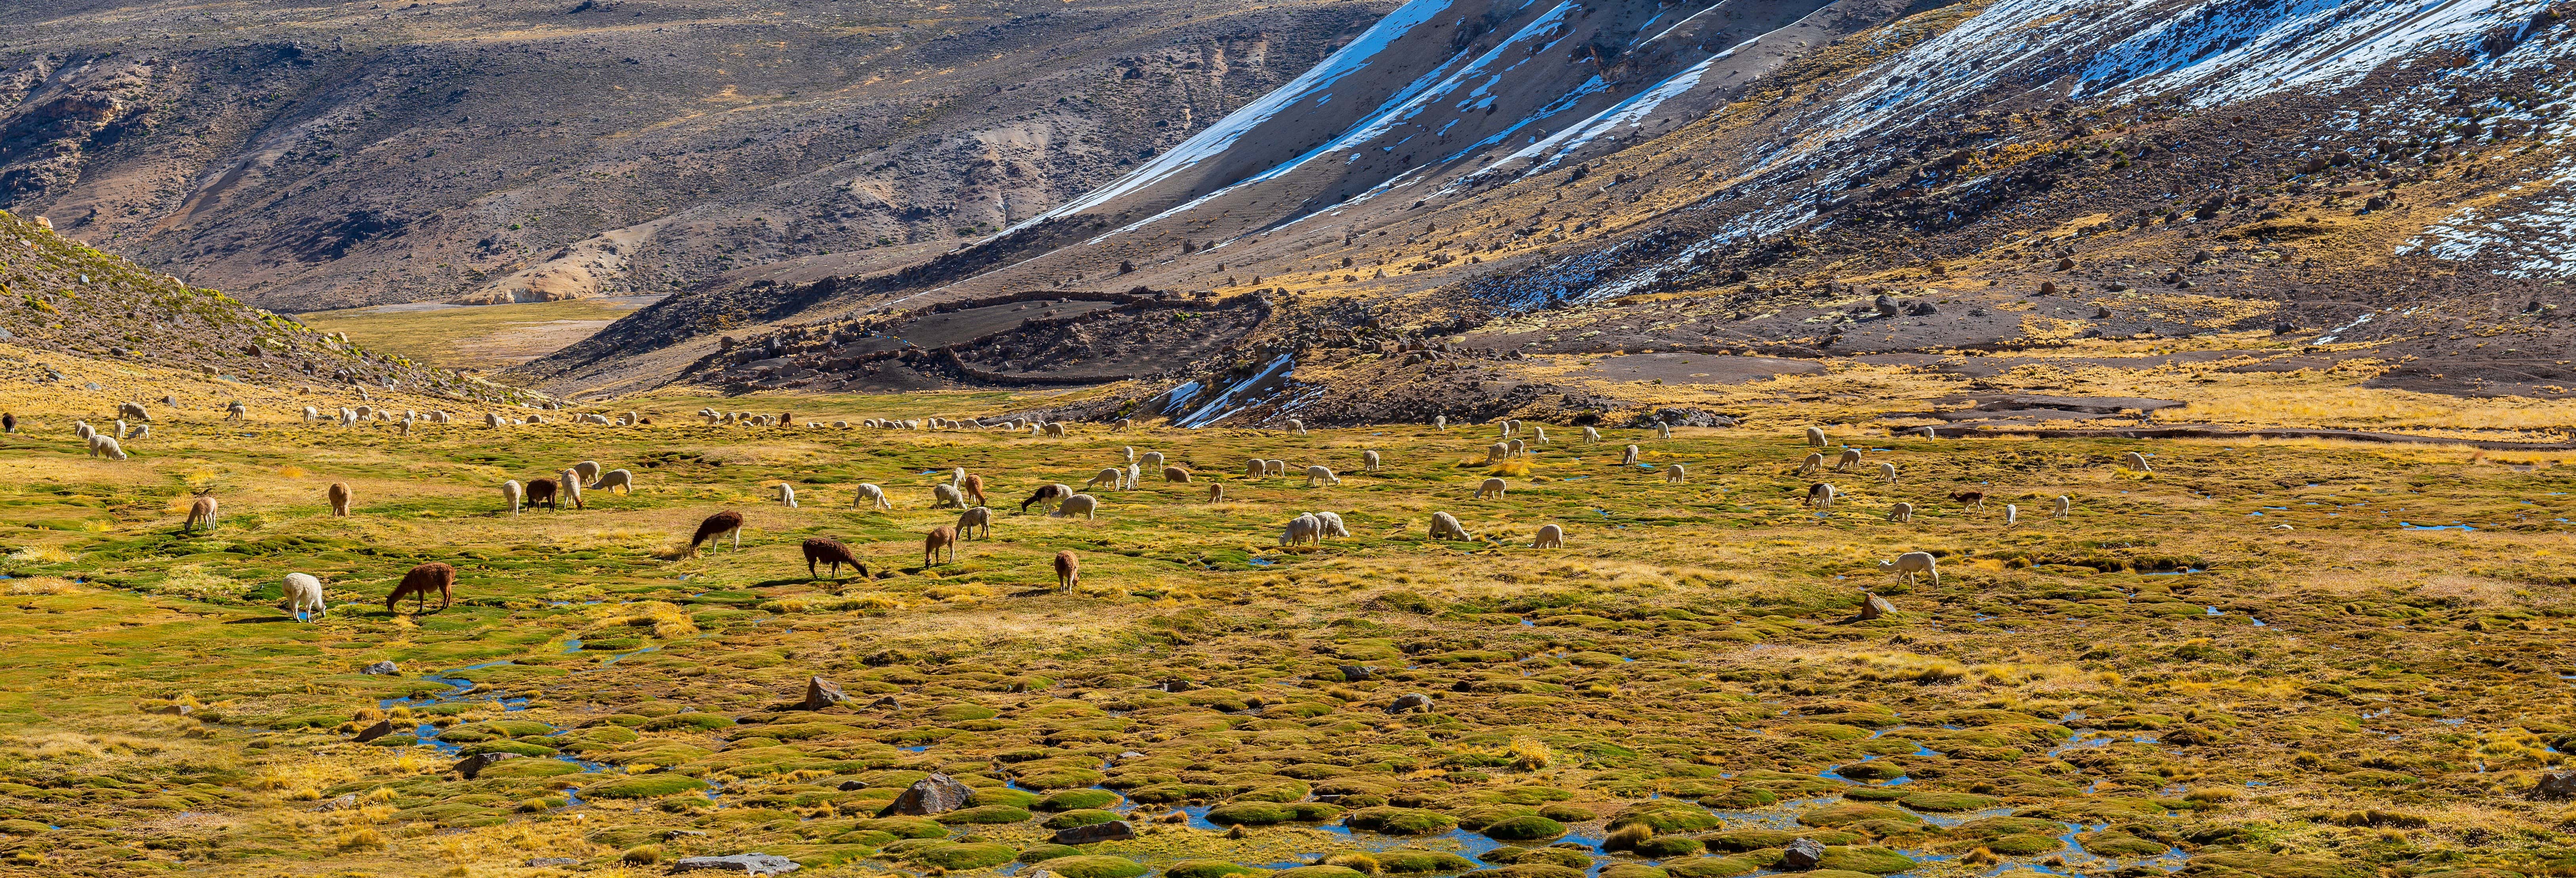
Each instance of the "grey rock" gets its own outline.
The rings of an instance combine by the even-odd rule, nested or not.
[[[2533,796],[2540,798],[2567,798],[2576,797],[2576,772],[2558,772],[2541,775],[2536,782],[2532,792]]]
[[[2095,319],[2107,319],[2113,316],[2112,312],[2105,306],[2097,305],[2097,312],[2093,315]]]
[[[1798,871],[1806,871],[1816,869],[1826,853],[1825,846],[1815,840],[1803,837],[1794,840],[1786,847],[1779,863],[1782,868]]]
[[[1417,711],[1424,712],[1431,712],[1433,708],[1433,701],[1428,695],[1420,693],[1413,693],[1404,695],[1396,699],[1388,710],[1392,713],[1400,713]]]
[[[468,780],[475,779],[481,771],[499,762],[511,759],[520,758],[518,754],[502,752],[487,752],[468,756],[451,766],[451,770]]]
[[[1057,832],[1049,839],[1052,844],[1075,846],[1104,841],[1131,839],[1137,837],[1133,827],[1124,820],[1114,820],[1108,822],[1064,829]]]
[[[336,798],[322,801],[311,810],[319,812],[329,812],[359,808],[359,799],[357,793],[351,793]]]
[[[1858,617],[1863,620],[1874,620],[1896,611],[1896,607],[1890,602],[1883,598],[1874,594],[1867,594]]]
[[[1160,686],[1166,691],[1175,693],[1189,691],[1196,687],[1191,681],[1180,678],[1168,678]]]
[[[1116,758],[1116,761],[1123,762],[1135,759],[1145,758],[1145,754],[1134,751],[1128,751],[1120,753]]]
[[[870,707],[898,708],[900,704],[893,696],[889,695],[880,698],[870,703]]]
[[[760,875],[777,875],[797,870],[801,867],[786,857],[757,852],[718,856],[693,857],[678,859],[672,866],[673,872],[708,870],[721,871],[731,874]]]
[[[847,697],[836,684],[818,676],[809,677],[808,687],[802,705],[803,709],[811,711],[820,710],[846,701]]]
[[[1881,294],[1874,299],[1873,306],[1882,317],[1895,317],[1901,313],[1901,309],[1894,298],[1885,294]]]
[[[1347,681],[1353,682],[1371,679],[1374,674],[1374,670],[1363,666],[1351,665],[1343,665],[1338,668]]]
[[[972,792],[970,788],[944,774],[934,773],[915,782],[881,812],[879,816],[900,815],[923,816],[949,812],[964,807]]]
[[[525,862],[525,866],[529,868],[566,867],[577,865],[580,861],[572,858],[558,857],[543,857],[530,859]]]
[[[358,732],[354,741],[364,743],[372,741],[390,734],[394,731],[394,726],[390,720],[383,720]]]
[[[841,791],[852,791],[866,788],[866,785],[863,781],[853,780],[844,781],[837,785],[837,789]]]
[[[661,832],[661,836],[664,840],[684,837],[702,837],[709,834],[703,830],[679,829],[673,829]]]
[[[1669,407],[1656,410],[1650,414],[1640,414],[1631,418],[1625,426],[1632,429],[1650,429],[1661,423],[1677,427],[1731,427],[1737,424],[1736,419],[1694,407],[1674,408]]]
[[[390,660],[381,660],[367,665],[360,669],[360,673],[368,675],[379,675],[400,676],[398,664]]]

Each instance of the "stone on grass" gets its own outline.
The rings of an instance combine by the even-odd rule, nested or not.
[[[399,666],[391,660],[381,660],[362,667],[360,673],[368,675],[383,675],[396,676],[400,675]]]
[[[1354,682],[1363,681],[1373,678],[1374,672],[1371,668],[1357,665],[1343,665],[1338,668],[1347,682]]]
[[[1867,594],[1858,617],[1863,620],[1874,620],[1897,611],[1896,607],[1889,601],[1882,597],[1872,594]]]
[[[384,720],[376,723],[358,732],[355,738],[355,742],[360,743],[370,742],[394,732],[394,727],[390,720]]]
[[[944,774],[934,773],[916,781],[883,810],[878,816],[899,815],[923,816],[950,812],[965,807],[973,792],[970,788]]]
[[[356,793],[350,793],[336,798],[323,801],[310,810],[320,812],[327,812],[359,808],[359,799]]]
[[[730,874],[759,875],[775,875],[794,871],[802,867],[783,856],[755,852],[720,856],[707,856],[683,858],[673,863],[673,872],[707,870],[718,871]]]
[[[1427,694],[1413,693],[1398,697],[1389,708],[1389,713],[1400,713],[1416,711],[1431,712],[1433,708],[1433,701]]]
[[[1067,828],[1056,832],[1049,840],[1052,844],[1076,846],[1104,841],[1131,839],[1137,837],[1133,827],[1123,819]]]
[[[836,684],[818,676],[809,677],[807,690],[801,705],[803,709],[810,711],[821,710],[846,701],[847,697]]]
[[[1794,840],[1785,847],[1779,864],[1782,868],[1797,871],[1806,871],[1815,869],[1821,864],[1826,854],[1825,846],[1815,840],[1803,837]]]
[[[474,754],[463,759],[453,765],[450,769],[469,781],[473,780],[485,769],[499,762],[510,759],[521,758],[519,754],[493,751]]]
[[[2543,798],[2567,798],[2576,797],[2576,772],[2557,772],[2540,775],[2531,793],[2536,797]]]

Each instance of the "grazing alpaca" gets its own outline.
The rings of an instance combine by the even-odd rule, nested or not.
[[[245,405],[237,400],[228,405],[226,421],[231,422],[239,422],[246,419],[247,410]]]
[[[1810,486],[1807,494],[1806,505],[1820,509],[1831,509],[1838,492],[1832,485],[1824,483],[1817,483]]]
[[[588,486],[588,490],[599,490],[604,487],[612,489],[623,489],[624,493],[632,494],[634,489],[633,482],[633,474],[628,469],[617,469],[606,472]]]
[[[1447,420],[1445,415],[1436,416],[1433,422],[1436,429],[1445,431],[1447,427]]]
[[[1489,496],[1500,498],[1504,495],[1506,484],[1504,480],[1498,477],[1489,477],[1482,482],[1474,497],[1478,499],[1483,499]]]
[[[963,511],[957,521],[955,528],[961,540],[975,538],[980,526],[983,539],[990,539],[990,528],[992,513],[988,507],[978,506]]]
[[[1972,507],[1982,511],[1984,507],[1985,494],[1981,491],[1954,491],[1949,494],[1948,498],[1961,504],[1963,508]]]
[[[1223,502],[1225,498],[1224,495],[1224,488],[1222,483],[1210,483],[1206,502],[1213,503]]]
[[[521,484],[515,480],[507,480],[502,487],[502,492],[514,516],[521,512],[524,491]]]
[[[957,535],[952,527],[944,525],[933,529],[925,535],[925,567],[934,566],[939,549],[943,547],[948,549],[950,563],[956,562],[957,554]]]
[[[1906,502],[1897,502],[1891,506],[1888,520],[1897,523],[1910,523],[1913,513],[1913,505]]]
[[[1367,473],[1376,473],[1380,471],[1381,457],[1377,450],[1364,450],[1362,455],[1363,463],[1363,471]]]
[[[129,457],[116,439],[103,433],[97,433],[88,438],[89,453],[91,457],[106,457],[113,460],[124,461]]]
[[[850,565],[860,577],[867,578],[871,575],[866,565],[855,557],[845,544],[831,538],[809,538],[802,543],[802,550],[809,569],[809,578],[815,578],[818,563],[828,564],[836,578],[840,576],[839,571],[844,564]]]
[[[1632,445],[1625,446],[1625,452],[1622,461],[1622,465],[1632,466],[1639,464],[1639,450],[1638,446]]]
[[[1686,483],[1686,470],[1683,464],[1670,464],[1665,473],[1665,482],[1670,483]]]
[[[298,621],[310,621],[323,617],[327,610],[323,588],[318,579],[308,573],[290,573],[285,576],[283,591],[289,612],[297,617]],[[305,615],[308,605],[311,609],[311,616]]]
[[[585,509],[586,505],[583,496],[582,480],[577,472],[567,468],[559,473],[563,498],[573,503],[577,509]]]
[[[1187,483],[1192,481],[1192,474],[1184,468],[1177,466],[1167,466],[1162,469],[1163,476],[1167,482]]]
[[[2016,504],[2007,504],[2006,509],[2006,516],[2004,524],[2007,528],[2017,524],[2018,509]]]
[[[140,403],[126,402],[119,405],[116,414],[118,418],[131,418],[137,421],[150,421],[151,419],[147,411]]]
[[[1054,564],[1060,591],[1069,591],[1079,584],[1079,565],[1075,554],[1069,550],[1062,550],[1055,555]]]
[[[1286,524],[1279,538],[1279,546],[1292,546],[1307,543],[1320,543],[1323,526],[1322,521],[1311,514],[1302,514]]]
[[[960,487],[963,495],[971,499],[979,506],[988,505],[984,490],[984,481],[980,475],[966,475]]]
[[[322,417],[319,409],[313,406],[305,406],[302,410],[302,420],[308,424]]]
[[[1543,526],[1537,531],[1532,548],[1563,548],[1563,531],[1561,526],[1552,523]]]
[[[743,526],[743,517],[739,512],[723,511],[707,517],[696,530],[689,546],[688,555],[694,557],[700,544],[730,535],[733,547],[739,550],[739,536]]]
[[[1043,509],[1051,507],[1074,493],[1070,487],[1059,483],[1043,486],[1020,504],[1021,510],[1025,515],[1032,504],[1038,505]]]
[[[1146,471],[1152,471],[1162,469],[1166,464],[1165,456],[1160,451],[1148,451],[1131,458],[1131,461],[1137,464]]]
[[[1806,429],[1807,444],[1811,447],[1823,448],[1827,445],[1826,434],[1818,427],[1811,426]]]
[[[1941,583],[1933,555],[1926,552],[1915,551],[1901,554],[1891,561],[1880,562],[1878,566],[1882,571],[1893,571],[1903,576],[1910,585],[1917,581],[1917,574],[1929,574],[1937,587]]]
[[[18,421],[13,413],[0,414],[0,432],[11,434],[16,432]]]
[[[968,508],[964,497],[954,486],[943,484],[932,485],[932,490],[934,498],[934,508]]]
[[[1898,484],[1898,476],[1896,467],[1890,462],[1881,462],[1879,466],[1881,475],[1887,484],[1892,485]]]
[[[556,496],[558,492],[558,482],[549,478],[538,478],[530,481],[527,485],[527,505],[531,508],[541,505],[550,510],[557,509]]]
[[[882,488],[876,484],[862,483],[857,486],[853,505],[863,505],[871,507],[891,510],[893,507]]]
[[[183,523],[183,533],[192,530],[201,523],[209,533],[216,527],[218,515],[218,501],[210,496],[200,495],[193,501],[186,519]]]
[[[1587,426],[1583,427],[1583,436],[1586,444],[1598,444],[1602,442],[1602,438],[1595,427]]]
[[[1325,537],[1337,537],[1347,538],[1352,537],[1341,517],[1337,513],[1326,511],[1317,511],[1308,514],[1318,519],[1322,526],[1321,535]]]
[[[1473,541],[1474,538],[1465,531],[1462,524],[1452,515],[1444,511],[1435,512],[1429,529],[1431,538],[1444,540]]]
[[[777,485],[778,497],[787,508],[798,508],[796,496],[791,484],[783,481]]]
[[[586,460],[572,465],[569,469],[578,475],[581,480],[585,482],[595,481],[599,476],[602,470],[601,464],[594,460]]]
[[[1085,489],[1093,488],[1104,482],[1110,483],[1113,487],[1123,487],[1125,479],[1125,470],[1115,467],[1101,469],[1094,477],[1086,482]]]
[[[2135,451],[2124,454],[2124,465],[2132,471],[2142,473],[2151,473],[2152,469],[2145,457]]]
[[[1313,465],[1306,469],[1308,487],[1314,487],[1321,483],[1329,483],[1335,485],[1340,485],[1341,481],[1330,468],[1322,465]]]
[[[385,601],[388,613],[397,612],[397,603],[406,596],[416,597],[419,602],[417,612],[426,612],[426,597],[434,589],[442,598],[441,611],[452,606],[452,589],[457,573],[452,566],[439,562],[429,562],[417,566],[410,570]]]
[[[333,517],[349,517],[352,495],[350,486],[343,482],[334,482],[327,488],[327,497],[332,510]]]
[[[2071,509],[2071,498],[2062,495],[2054,499],[2051,518],[2061,520],[2066,519]]]

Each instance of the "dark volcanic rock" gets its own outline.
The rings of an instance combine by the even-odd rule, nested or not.
[[[808,687],[801,706],[808,711],[820,710],[846,701],[847,697],[837,684],[815,675],[809,678]]]
[[[1124,820],[1115,820],[1102,823],[1070,828],[1058,831],[1050,839],[1050,843],[1061,845],[1080,845],[1105,841],[1131,839],[1137,837],[1133,827]]]
[[[1815,840],[1807,838],[1798,838],[1791,842],[1784,850],[1780,863],[1781,868],[1797,871],[1806,871],[1816,869],[1826,854],[1825,846]]]
[[[358,732],[355,738],[355,742],[362,743],[373,741],[393,732],[394,727],[390,720],[384,720],[376,723]]]
[[[881,816],[899,815],[924,816],[949,812],[964,807],[972,793],[970,788],[944,774],[934,773],[915,782],[881,812]]]
[[[481,771],[496,763],[510,759],[520,758],[518,754],[502,752],[485,752],[466,757],[453,765],[450,769],[469,781],[475,779]]]

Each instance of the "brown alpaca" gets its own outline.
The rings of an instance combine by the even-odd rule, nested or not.
[[[786,427],[794,426],[792,412],[782,412],[779,416],[779,426]]]
[[[1069,489],[1062,489],[1057,485],[1049,485],[1040,488],[1019,505],[1024,515],[1030,505],[1049,500],[1060,500],[1069,494]]]
[[[840,567],[845,564],[852,566],[860,577],[866,578],[870,575],[867,566],[856,558],[844,543],[829,538],[810,538],[803,542],[802,549],[809,568],[809,578],[815,578],[817,563],[827,563],[838,578]]]
[[[388,613],[395,612],[398,601],[408,596],[417,597],[420,605],[416,612],[426,612],[426,597],[433,590],[440,594],[442,611],[452,606],[452,588],[456,575],[455,569],[447,563],[429,562],[417,566],[408,572],[385,601]]]
[[[1184,468],[1177,466],[1166,466],[1163,471],[1164,478],[1171,483],[1188,483],[1192,481],[1192,474]]]
[[[925,537],[925,567],[933,566],[939,549],[944,546],[948,549],[949,558],[952,563],[956,560],[957,544],[957,536],[954,527],[942,525],[928,532]]]
[[[743,518],[738,512],[724,511],[711,516],[704,520],[693,535],[688,554],[693,557],[701,543],[730,534],[735,548],[739,549],[739,533],[743,526]]]
[[[1209,486],[1207,502],[1214,503],[1223,502],[1225,498],[1223,484],[1212,482]]]
[[[1983,511],[1985,496],[1982,491],[1954,491],[1947,496],[1954,501],[1959,502],[1963,507],[1973,507]]]
[[[556,497],[560,486],[552,479],[541,478],[530,481],[526,488],[527,504],[531,509],[541,504],[550,510],[557,509]]]
[[[327,495],[334,517],[350,517],[351,489],[346,483],[334,482],[327,490]]]
[[[983,491],[984,483],[980,475],[968,475],[960,486],[964,495],[972,497],[977,506],[988,505]]]
[[[1054,564],[1061,591],[1067,591],[1079,584],[1079,565],[1075,554],[1067,549],[1056,553]]]
[[[201,523],[208,532],[216,526],[218,514],[218,502],[212,496],[199,496],[193,502],[186,520],[183,524],[183,532],[189,531]]]

